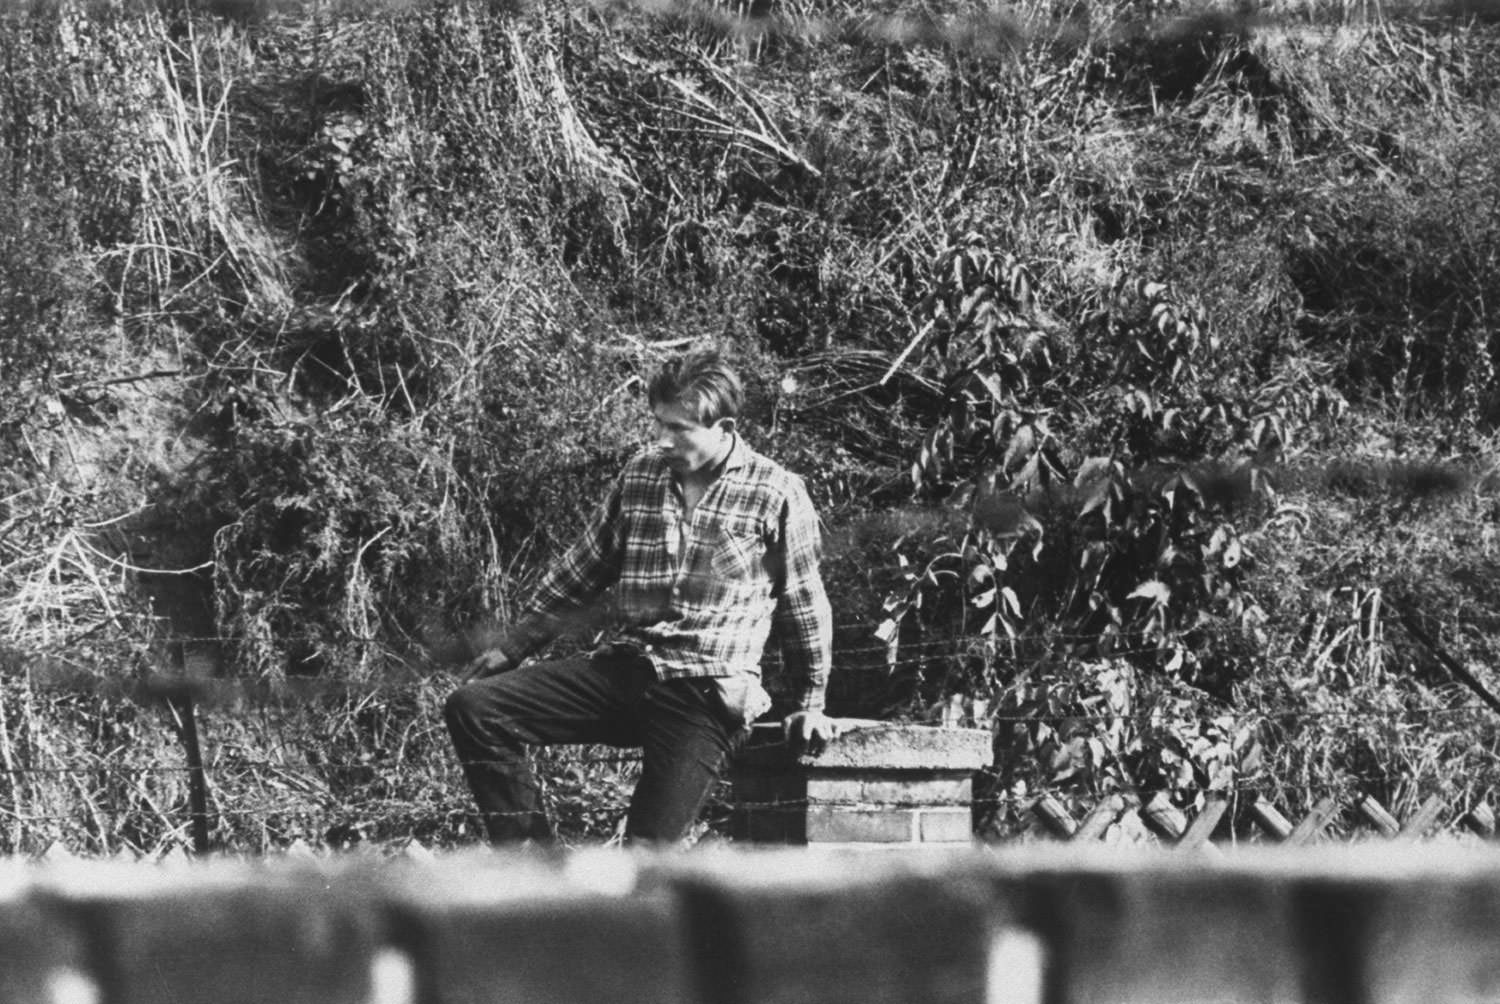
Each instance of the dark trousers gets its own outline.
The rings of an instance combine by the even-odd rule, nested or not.
[[[547,843],[555,838],[541,803],[539,787],[525,756],[526,746],[557,744],[600,744],[642,748],[642,774],[629,807],[626,838],[637,843],[674,843],[687,835],[733,747],[744,737],[743,725],[726,710],[713,679],[657,680],[649,660],[633,651],[605,651],[597,654],[534,664],[470,683],[449,695],[443,715],[492,843],[512,843],[527,839]]]

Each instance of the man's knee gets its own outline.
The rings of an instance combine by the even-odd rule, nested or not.
[[[495,692],[495,688],[479,684],[471,683],[450,693],[443,704],[443,715],[450,732],[456,735],[502,735],[510,731],[505,727],[510,719],[503,696]]]
[[[471,686],[464,686],[450,693],[445,700],[443,707],[444,719],[451,729],[458,725],[471,726],[481,717],[479,703],[475,688]]]
[[[451,737],[460,748],[480,747],[498,752],[503,750],[519,752],[529,742],[525,730],[519,728],[502,691],[482,683],[471,683],[450,693],[444,701],[443,716]]]

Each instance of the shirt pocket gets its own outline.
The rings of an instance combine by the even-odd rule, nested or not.
[[[714,526],[708,534],[709,570],[715,577],[732,581],[747,581],[753,579],[762,565],[765,552],[764,540],[759,528],[752,523],[742,523],[725,521]]]

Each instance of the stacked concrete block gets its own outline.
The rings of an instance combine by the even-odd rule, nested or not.
[[[682,902],[693,946],[701,1004],[958,1004],[986,1000],[991,910],[983,887],[948,876],[920,862],[871,861],[862,857],[824,857],[821,866],[804,852],[785,850],[711,855],[661,862],[649,876],[653,887],[669,890]]]
[[[17,870],[0,879],[0,1001],[54,1004],[93,1004],[99,993],[92,971],[87,942],[77,927],[47,910],[31,893],[30,885],[23,871]]]
[[[1113,1004],[1214,1004],[1251,1001],[1278,1004],[1300,1001],[1299,946],[1289,882],[1284,876],[1219,867],[1203,859],[1113,848],[1084,848],[1060,855],[1047,852],[1000,857],[977,868],[974,879],[990,887],[993,907],[1013,926],[1030,932],[1039,940],[1046,962],[1051,1004],[1109,1001]]]
[[[755,843],[833,845],[868,844],[954,845],[973,841],[972,788],[974,772],[992,760],[992,737],[986,730],[873,724],[840,735],[816,756],[800,753],[783,742],[779,727],[757,727],[732,769],[734,838]]]
[[[549,856],[466,853],[423,861],[335,859],[257,864],[209,861],[178,865],[36,865],[0,877],[0,1000],[7,1004],[125,1004],[185,1001],[242,1004],[460,1004],[646,1001],[665,1004],[1021,1004],[1279,1002],[1290,1004],[1468,1004],[1500,998],[1500,858],[1490,849],[1381,848],[1241,851],[1208,858],[1114,848],[1047,846],[1005,851],[724,850],[642,856],[600,851]]]
[[[691,940],[677,899],[666,891],[636,891],[633,860],[621,854],[609,863],[613,888],[602,889],[597,881],[585,882],[560,859],[475,855],[459,867],[418,867],[386,882],[384,902],[391,943],[413,959],[416,991],[414,1004],[586,1004],[590,1002],[638,1001],[656,1004],[690,1004],[696,999],[688,956]]]

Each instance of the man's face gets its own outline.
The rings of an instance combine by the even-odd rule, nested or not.
[[[727,445],[733,426],[733,419],[721,419],[710,425],[702,425],[690,410],[675,402],[661,402],[652,408],[655,419],[655,443],[662,451],[668,464],[679,474],[697,472],[719,458]]]

